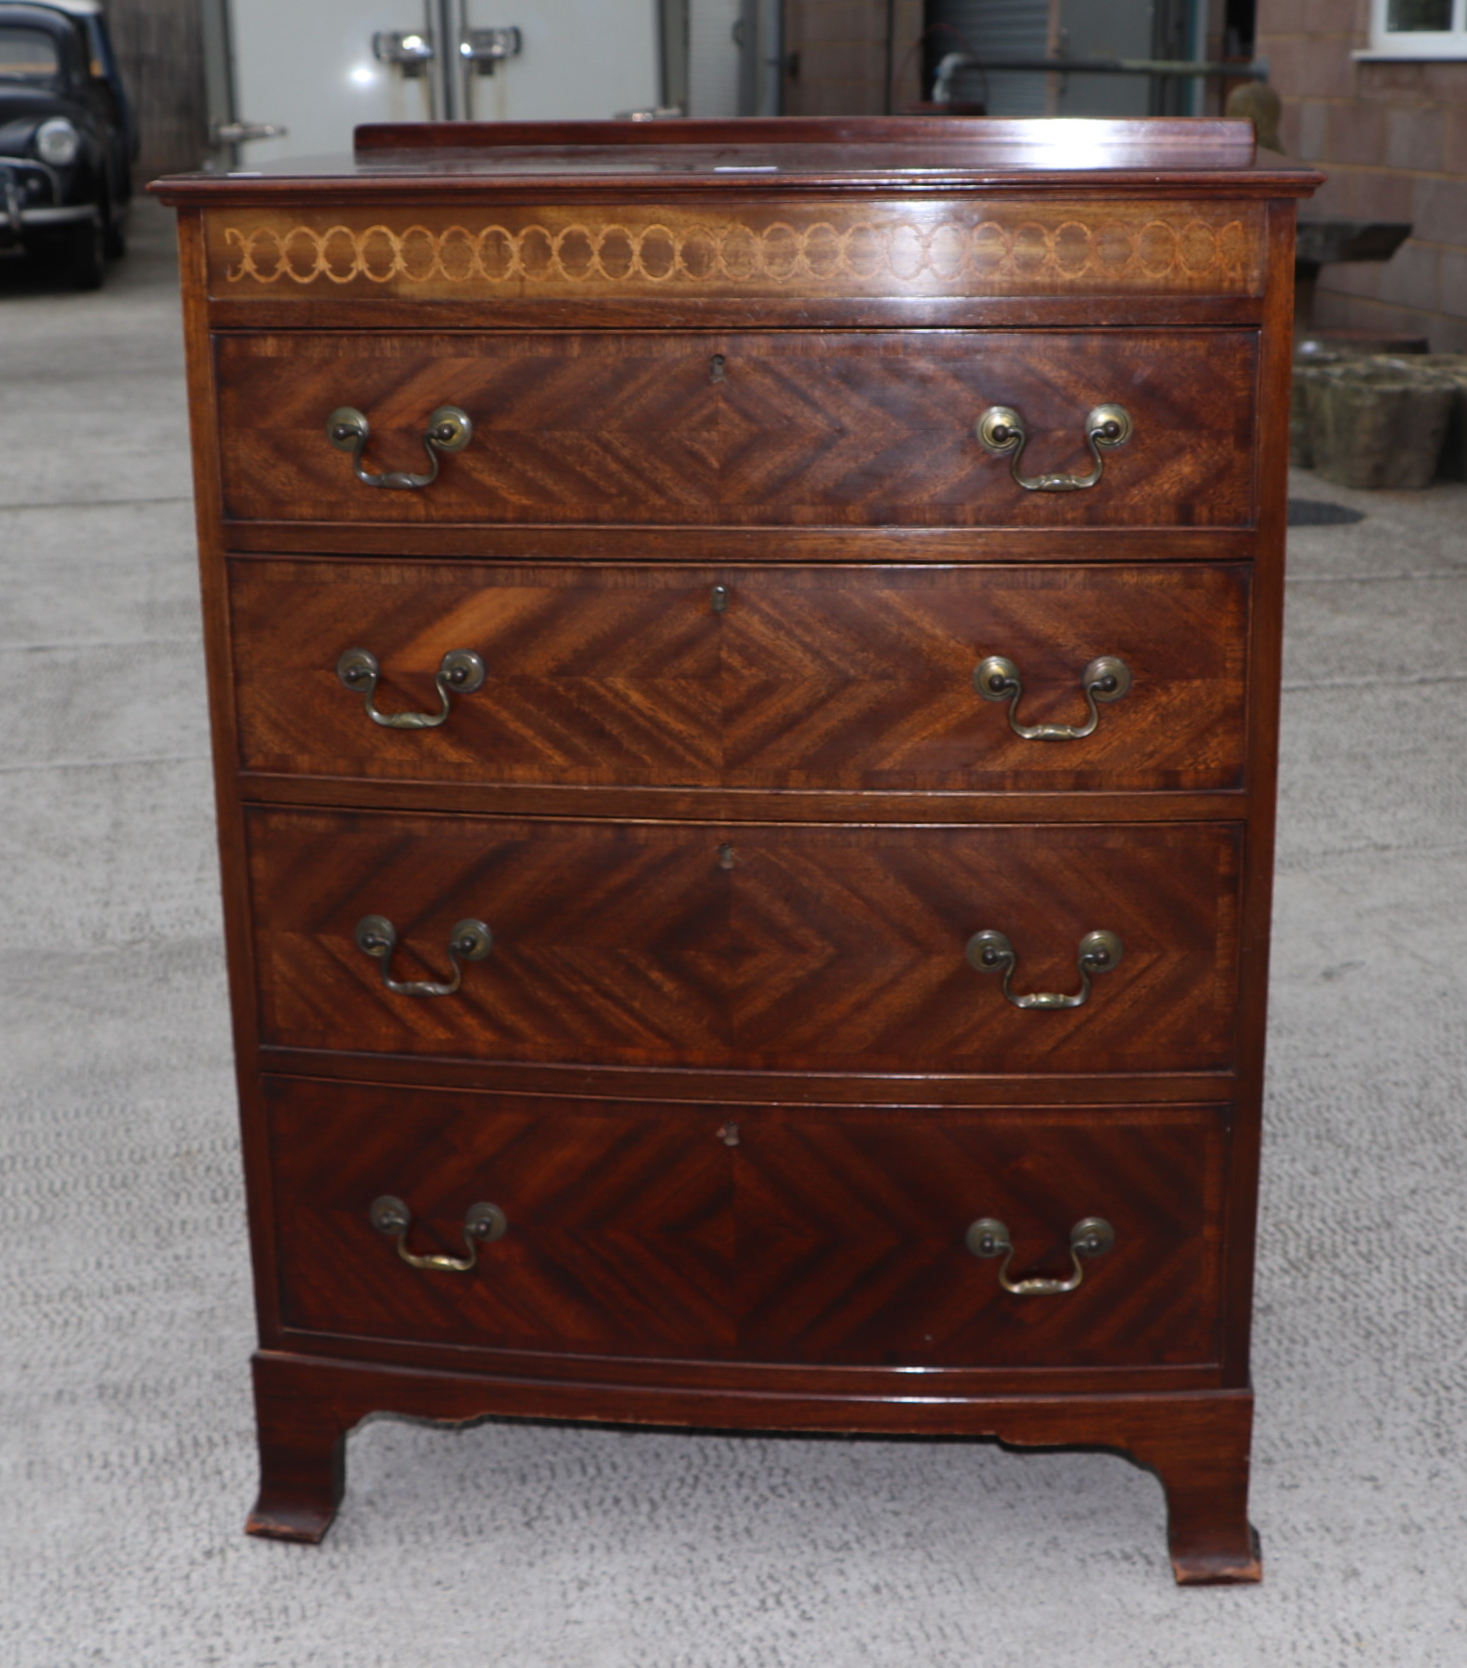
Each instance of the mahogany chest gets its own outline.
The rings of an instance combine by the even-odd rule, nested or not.
[[[263,1479],[253,1533],[319,1540],[341,1498],[345,1434],[368,1413],[529,1415],[758,1429],[955,1433],[1123,1449],[1161,1475],[1180,1581],[1256,1580],[1261,1566],[1245,1508],[1251,1419],[1248,1354],[1270,895],[1294,209],[1317,176],[1255,166],[1246,123],[951,120],[363,128],[351,162],[164,182],[181,234],[224,887],[261,1346],[254,1363]]]

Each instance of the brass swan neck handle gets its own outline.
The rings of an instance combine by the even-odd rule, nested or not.
[[[1081,685],[1087,701],[1089,716],[1084,724],[1077,726],[1048,723],[1026,725],[1019,722],[1016,711],[1024,689],[1017,665],[1005,656],[987,656],[973,672],[973,683],[978,693],[988,701],[1007,701],[1009,724],[1014,733],[1025,740],[1054,741],[1083,739],[1095,732],[1099,721],[1098,705],[1120,701],[1131,689],[1132,675],[1126,664],[1116,656],[1104,655],[1091,660],[1081,672]]]
[[[983,412],[976,424],[976,436],[987,451],[997,457],[1010,457],[1012,478],[1024,491],[1063,492],[1091,489],[1101,481],[1104,465],[1103,452],[1126,445],[1133,432],[1133,422],[1125,407],[1108,402],[1093,408],[1085,418],[1085,435],[1094,463],[1087,475],[1043,474],[1027,478],[1020,471],[1020,463],[1028,438],[1022,417],[1012,408],[994,405]]]
[[[486,674],[485,662],[474,650],[449,650],[443,657],[434,681],[441,705],[437,714],[408,711],[386,714],[375,709],[374,697],[381,675],[380,661],[371,651],[354,647],[344,652],[337,661],[336,675],[343,686],[350,691],[362,694],[366,713],[379,726],[401,730],[423,730],[441,726],[449,716],[452,694],[471,694],[483,686]]]
[[[1011,1280],[1008,1273],[1015,1251],[1007,1226],[997,1218],[980,1218],[971,1224],[966,1235],[966,1246],[977,1258],[986,1259],[1002,1256],[1003,1260],[998,1272],[999,1283],[1005,1291],[1017,1296],[1051,1296],[1072,1292],[1081,1285],[1084,1275],[1081,1259],[1102,1256],[1115,1244],[1115,1231],[1109,1222],[1099,1217],[1085,1217],[1072,1227],[1069,1242],[1073,1274],[1061,1279],[1038,1276]]]
[[[1016,994],[1010,985],[1017,958],[1010,942],[1003,933],[988,928],[974,934],[967,943],[966,957],[973,969],[985,973],[1002,971],[1004,996],[1015,1008],[1050,1010],[1073,1009],[1084,1005],[1090,997],[1092,977],[1113,969],[1123,958],[1123,946],[1116,934],[1103,930],[1091,931],[1080,940],[1077,953],[1077,965],[1081,980],[1081,990],[1073,994],[1047,992]]]
[[[451,1272],[468,1272],[475,1267],[480,1245],[491,1243],[504,1235],[508,1227],[506,1215],[497,1205],[481,1202],[470,1206],[465,1216],[462,1230],[467,1252],[467,1257],[459,1258],[440,1253],[414,1253],[407,1248],[406,1239],[412,1220],[411,1211],[402,1199],[390,1195],[377,1198],[369,1208],[369,1220],[375,1230],[389,1237],[395,1237],[397,1253],[404,1262],[415,1268]]]
[[[367,955],[381,961],[382,983],[394,994],[415,997],[436,997],[452,995],[460,989],[464,962],[482,960],[490,954],[494,938],[489,928],[481,921],[470,919],[460,920],[451,930],[447,951],[454,970],[451,981],[441,983],[430,981],[399,981],[391,978],[390,959],[397,942],[397,932],[391,920],[378,915],[367,915],[358,921],[354,933],[356,945]]]
[[[428,472],[416,474],[402,471],[374,473],[365,468],[362,461],[370,433],[370,425],[365,415],[355,408],[341,407],[332,412],[326,421],[326,432],[331,445],[340,450],[352,453],[355,478],[368,487],[395,490],[417,490],[429,486],[437,479],[442,453],[460,451],[472,439],[473,425],[467,414],[457,407],[443,406],[430,415],[427,428],[421,438],[431,467]]]

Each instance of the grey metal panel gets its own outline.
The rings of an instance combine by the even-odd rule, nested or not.
[[[966,50],[982,57],[1046,56],[1048,40],[1049,0],[933,0],[928,25],[942,27],[939,51]],[[985,102],[990,114],[1018,116],[1046,115],[1047,77],[1041,74],[1004,73],[963,70],[954,79],[954,95],[959,99]]]

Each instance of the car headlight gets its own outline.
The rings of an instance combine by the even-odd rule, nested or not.
[[[76,128],[69,119],[57,117],[43,122],[36,131],[34,142],[36,153],[46,163],[58,166],[66,166],[75,161],[81,146],[81,138]]]

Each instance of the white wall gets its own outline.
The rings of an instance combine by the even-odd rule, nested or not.
[[[398,70],[374,60],[371,43],[374,32],[425,30],[428,25],[424,0],[230,0],[237,116],[243,121],[281,123],[290,129],[285,139],[252,141],[243,148],[241,165],[248,168],[285,158],[349,152],[353,127],[360,122],[422,120],[430,118],[428,77],[406,81]],[[474,77],[475,117],[488,120],[590,119],[657,104],[660,89],[655,0],[471,0],[469,14],[474,27],[519,26],[523,37],[522,55],[498,66],[492,77]]]

